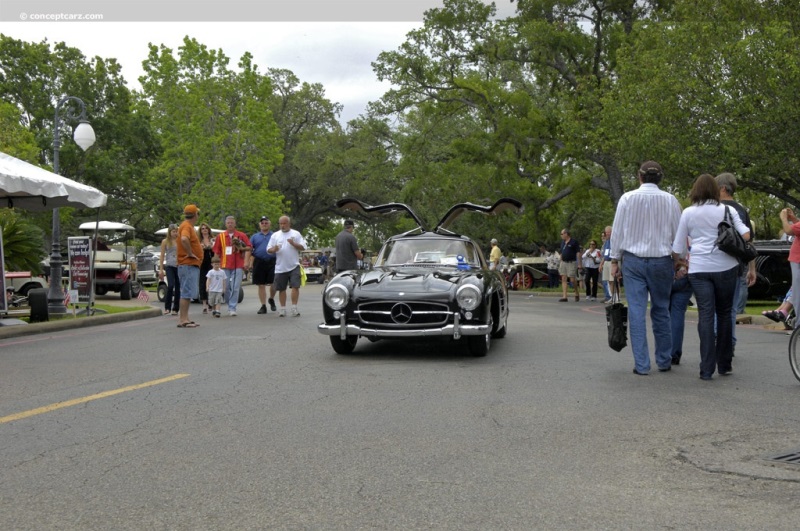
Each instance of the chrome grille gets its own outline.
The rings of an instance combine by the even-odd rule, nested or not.
[[[442,326],[447,325],[451,312],[446,304],[418,301],[380,301],[360,304],[355,312],[363,325],[389,327],[411,327]]]

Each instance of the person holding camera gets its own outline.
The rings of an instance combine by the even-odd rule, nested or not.
[[[226,275],[226,295],[228,307],[228,315],[232,317],[237,315],[238,297],[242,282],[244,269],[249,267],[249,256],[252,249],[248,235],[236,229],[236,218],[231,215],[226,217],[225,222],[226,230],[219,234],[215,240],[213,250],[214,254],[220,258],[220,264]]]

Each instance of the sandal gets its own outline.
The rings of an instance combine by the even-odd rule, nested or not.
[[[177,325],[177,328],[196,328],[200,326],[195,323],[191,322],[187,322],[185,323],[181,323]]]
[[[207,314],[208,312],[208,311],[205,307],[202,312],[203,314]]]
[[[770,311],[762,311],[762,315],[773,321],[778,322],[784,322],[786,318],[785,314],[778,310],[772,310]]]

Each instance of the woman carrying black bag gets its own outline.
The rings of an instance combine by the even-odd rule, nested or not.
[[[673,258],[685,258],[688,250],[687,241],[692,241],[692,253],[689,265],[689,281],[694,292],[698,307],[698,330],[700,338],[700,379],[711,380],[714,372],[724,375],[732,373],[732,325],[730,317],[733,303],[733,297],[740,270],[739,260],[719,249],[716,244],[719,233],[719,226],[728,211],[734,228],[746,240],[750,239],[749,229],[741,220],[737,212],[720,204],[719,187],[712,175],[704,174],[697,178],[690,193],[691,206],[683,211],[673,244]],[[716,334],[714,328],[716,318],[717,327]]]

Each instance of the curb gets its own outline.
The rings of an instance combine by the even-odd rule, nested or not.
[[[109,314],[96,315],[79,319],[62,319],[40,323],[33,323],[25,325],[0,326],[0,339],[4,339],[52,332],[56,332],[78,328],[84,328],[88,327],[156,317],[161,316],[163,311],[159,308]]]

